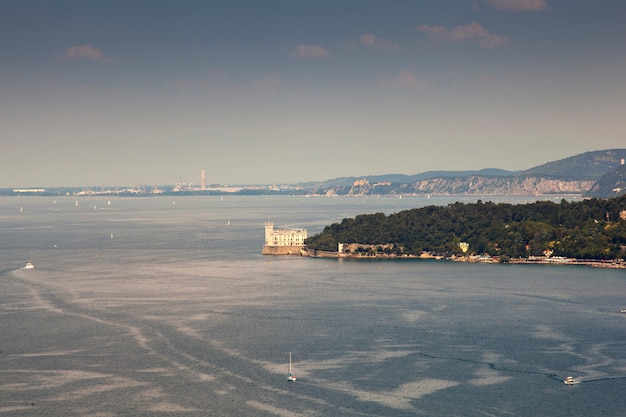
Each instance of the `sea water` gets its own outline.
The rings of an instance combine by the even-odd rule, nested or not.
[[[626,387],[626,313],[626,272],[577,266],[467,264],[427,260],[348,260],[263,256],[264,223],[272,220],[277,228],[307,228],[312,235],[328,224],[363,213],[391,213],[428,204],[444,205],[459,199],[394,198],[244,197],[225,196],[161,197],[146,198],[0,197],[0,415],[15,416],[209,416],[623,416]],[[296,383],[287,382],[289,351],[292,355]],[[577,382],[569,387],[561,381],[570,374]],[[525,202],[534,200],[505,198],[500,201]],[[35,269],[21,268],[30,260]]]

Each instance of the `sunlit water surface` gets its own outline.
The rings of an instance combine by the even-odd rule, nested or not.
[[[311,235],[331,223],[363,213],[389,213],[430,204],[442,205],[459,199],[431,198],[204,197],[112,198],[76,198],[6,197],[0,199],[0,416],[147,416],[160,415],[209,416],[624,416],[626,381],[626,313],[626,272],[570,266],[484,265],[422,260],[364,261],[261,256],[264,222],[271,220],[279,227],[306,227]],[[292,355],[296,383],[286,382],[289,351]],[[561,381],[570,374],[577,384],[568,387]],[[34,263],[35,269],[21,269],[28,260]],[[506,198],[500,201],[526,202],[534,200]]]

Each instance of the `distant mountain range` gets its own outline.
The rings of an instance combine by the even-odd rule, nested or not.
[[[344,177],[328,180],[318,184],[318,186],[328,186],[332,187],[351,186],[357,181],[364,179],[371,183],[382,183],[389,182],[395,184],[407,184],[437,178],[443,178],[466,177],[474,175],[481,176],[488,176],[503,177],[515,175],[518,172],[492,168],[469,171],[429,171],[413,175],[393,174],[380,175],[360,177]]]
[[[230,187],[220,186],[210,188],[170,186],[148,188],[114,189],[55,188],[18,190],[12,189],[0,189],[0,195],[16,195],[24,193],[35,195],[69,195],[86,196],[112,194],[129,196],[162,195],[233,195],[270,195],[282,193],[333,196],[345,195],[354,196],[381,195],[470,195],[482,196],[497,195],[570,195],[603,198],[616,197],[626,193],[626,149],[610,149],[584,153],[541,165],[522,171],[510,171],[493,168],[470,171],[429,171],[413,175],[392,174],[357,177],[343,177],[324,181],[284,185],[262,185]]]
[[[625,175],[626,169],[623,163],[626,158],[626,149],[611,149],[588,152],[534,167],[524,171],[512,171],[490,168],[474,171],[430,171],[414,175],[402,175],[396,174],[356,177],[345,177],[303,186],[309,193],[319,195],[507,195],[579,195],[604,198],[613,197],[626,193]]]

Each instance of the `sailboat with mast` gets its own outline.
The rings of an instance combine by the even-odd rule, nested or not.
[[[291,382],[295,382],[296,380],[296,376],[292,374],[292,355],[290,351],[289,356],[289,369],[288,373],[287,380]]]

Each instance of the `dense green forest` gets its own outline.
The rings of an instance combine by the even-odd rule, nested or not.
[[[337,251],[338,243],[379,245],[379,250],[390,251],[400,254],[418,255],[424,252],[442,256],[461,255],[460,241],[470,244],[468,253],[496,255],[502,259],[535,256],[543,256],[546,250],[552,251],[552,255],[582,259],[618,259],[626,257],[626,195],[612,199],[591,199],[578,202],[568,202],[564,200],[559,203],[544,201],[519,205],[478,201],[472,204],[456,203],[445,206],[430,206],[408,210],[388,215],[381,213],[360,215],[326,227],[322,232],[307,239],[306,243],[309,250]]]

